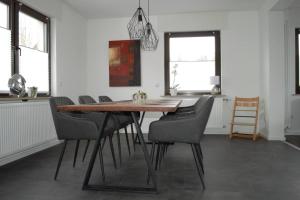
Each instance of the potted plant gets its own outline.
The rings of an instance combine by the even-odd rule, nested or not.
[[[176,96],[177,94],[177,90],[179,86],[179,84],[176,84],[176,78],[178,71],[177,73],[178,64],[175,64],[173,67],[173,69],[171,73],[173,75],[173,79],[172,86],[170,88],[170,95],[172,96]]]

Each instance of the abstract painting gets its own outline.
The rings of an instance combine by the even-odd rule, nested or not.
[[[140,45],[140,40],[120,40],[118,41],[109,41],[109,86],[115,87],[122,86],[141,86],[141,68]]]

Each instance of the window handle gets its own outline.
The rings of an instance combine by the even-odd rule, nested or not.
[[[22,53],[20,52],[22,51],[20,47],[15,47],[17,53],[18,51],[19,53],[19,55],[20,57]]]
[[[21,56],[22,52],[21,48],[17,47],[19,48],[17,49],[19,52],[19,56]]]

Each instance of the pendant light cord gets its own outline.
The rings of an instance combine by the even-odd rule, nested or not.
[[[150,21],[149,14],[149,0],[148,1],[148,21]]]
[[[140,7],[140,0],[139,1],[139,9]]]

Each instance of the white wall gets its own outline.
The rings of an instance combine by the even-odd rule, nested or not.
[[[126,87],[109,87],[108,72],[108,40],[114,40],[127,39],[129,38],[126,26],[130,18],[106,19],[96,19],[88,20],[87,45],[87,92],[95,97],[101,94],[105,94],[111,96],[115,99],[128,99],[136,90],[141,89],[145,90],[152,99],[163,95],[164,91],[164,52],[163,31],[184,31],[207,30],[221,30],[222,84],[222,92],[227,95],[232,96],[255,96],[259,95],[259,42],[258,17],[258,12],[254,11],[247,11],[249,12],[207,13],[183,15],[163,16],[154,16],[151,20],[155,29],[159,31],[160,42],[156,51],[152,52],[146,52],[142,51],[142,86],[130,88]],[[188,23],[185,19],[193,19],[192,23]],[[206,20],[203,20],[203,15],[207,15]],[[167,22],[171,18],[173,22]]]
[[[270,58],[269,75],[269,131],[268,138],[271,140],[284,140],[284,128],[285,106],[285,57],[284,24],[284,13],[280,11],[273,11],[269,13],[270,17],[269,26],[270,24],[269,44],[269,54]]]
[[[260,121],[265,122],[263,127],[261,127],[260,132],[265,137],[267,138],[268,134],[269,126],[269,117],[268,112],[269,114],[269,109],[267,100],[269,96],[269,88],[268,90],[269,84],[269,42],[268,38],[269,34],[269,17],[268,13],[265,9],[261,9],[260,12],[260,48],[261,55],[260,56],[260,84],[261,82],[260,94],[261,108]]]
[[[87,93],[96,98],[100,95],[106,95],[110,96],[115,100],[130,99],[132,94],[141,89],[145,91],[150,98],[157,98],[164,94],[164,32],[171,31],[188,31],[217,30],[221,30],[221,51],[222,93],[226,95],[230,98],[236,96],[243,96],[250,97],[259,95],[260,80],[259,75],[260,70],[258,12],[256,11],[249,11],[245,12],[206,12],[194,14],[168,15],[154,16],[150,19],[154,27],[158,32],[160,40],[157,50],[153,52],[148,52],[142,51],[141,57],[142,87],[109,87],[108,44],[109,40],[116,40],[129,39],[127,28],[127,24],[130,18],[104,19],[94,19],[88,20],[87,33]],[[157,119],[160,115],[147,113],[143,130],[147,132],[147,126],[151,120]],[[229,118],[231,113],[227,113]]]
[[[261,88],[260,95],[262,100],[263,106],[262,108],[264,113],[263,116],[265,119],[265,126],[261,130],[263,135],[270,140],[284,140],[284,131],[285,101],[285,50],[284,17],[284,13],[280,11],[269,11],[276,2],[275,0],[270,0],[266,2],[266,5],[260,11],[260,23],[261,59],[261,74],[260,78],[261,82]]]
[[[52,95],[56,96],[59,95],[70,96],[76,103],[77,101],[78,95],[85,93],[86,89],[86,37],[86,26],[87,20],[63,2],[56,0],[24,0],[23,2],[43,13],[51,18],[51,42],[52,64],[51,68],[52,74]]]
[[[57,90],[56,95],[62,95],[70,97],[77,103],[78,96],[84,94],[86,90],[86,54],[85,56],[86,48],[86,20],[66,5],[63,5],[62,19],[57,23],[57,37],[56,46],[57,44],[56,52],[57,58],[56,73],[57,81],[56,79],[57,87],[56,85]]]

